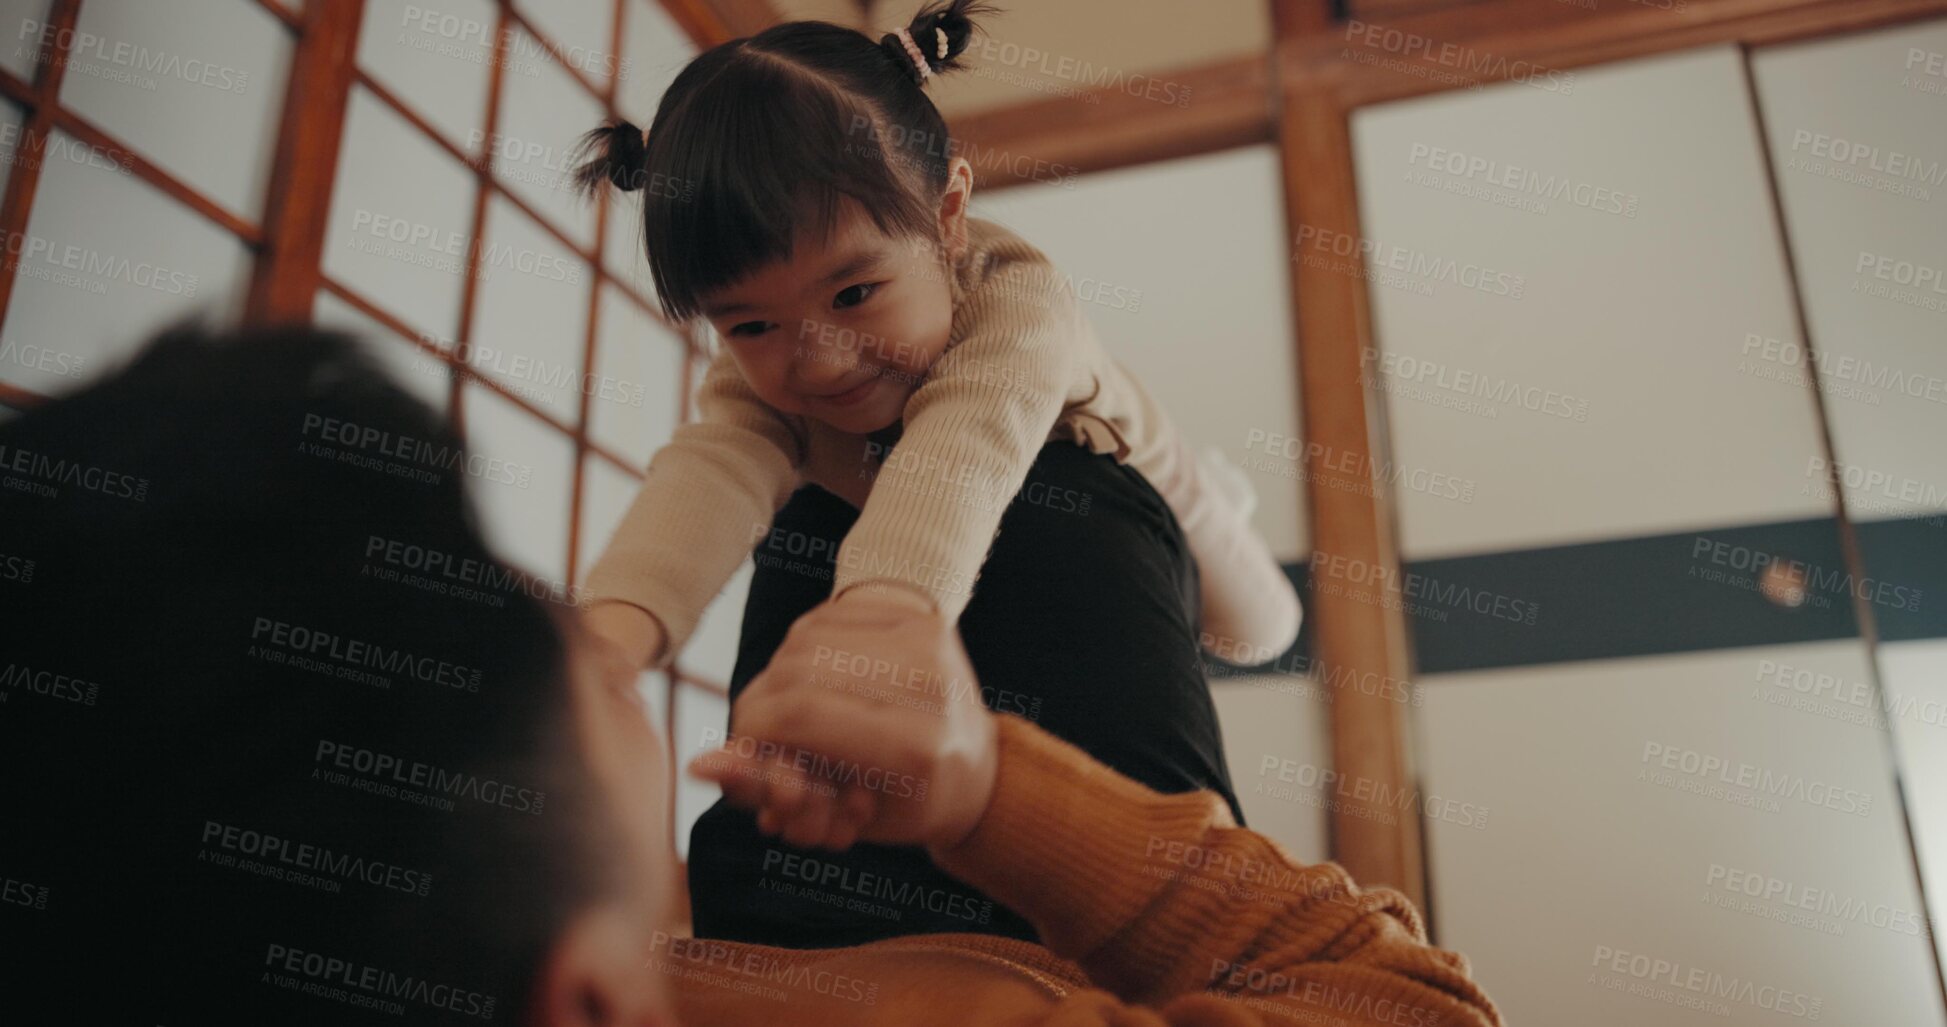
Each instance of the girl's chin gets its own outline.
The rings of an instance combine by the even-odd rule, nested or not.
[[[899,421],[898,411],[869,411],[859,410],[842,413],[825,413],[815,418],[834,430],[855,435],[867,435],[891,426]]]
[[[866,401],[850,407],[815,409],[808,412],[808,416],[836,430],[850,434],[863,435],[879,431],[899,422],[902,418],[905,395],[883,395],[888,390],[880,389],[881,394],[868,397]]]

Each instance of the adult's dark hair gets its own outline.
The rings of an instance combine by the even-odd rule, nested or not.
[[[561,633],[549,605],[499,578],[464,497],[465,450],[436,416],[383,377],[347,338],[303,329],[216,336],[185,328],[159,338],[115,376],[0,425],[0,782],[1,951],[6,1004],[72,1022],[472,1023],[520,1020],[539,958],[565,921],[607,886],[587,772],[574,743]],[[472,591],[451,587],[462,567]]]
[[[923,75],[896,33],[875,41],[853,29],[817,21],[796,21],[718,45],[691,61],[664,93],[647,136],[625,121],[589,132],[577,180],[590,191],[607,184],[643,193],[643,239],[659,299],[670,318],[683,321],[698,313],[700,297],[790,254],[797,232],[828,238],[843,196],[858,202],[884,234],[933,241],[937,236],[937,206],[955,150],[943,118],[922,87]],[[933,0],[915,15],[907,27],[931,74],[956,70],[976,30],[972,17],[997,10],[973,0]]]

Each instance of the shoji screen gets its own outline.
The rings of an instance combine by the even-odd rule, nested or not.
[[[159,326],[197,313],[226,319],[240,312],[252,267],[294,39],[291,16],[275,5],[239,0],[170,5],[124,0],[86,0],[76,7],[39,0],[9,0],[0,14],[0,167],[11,206],[23,219],[4,226],[5,250],[0,266],[4,327],[0,329],[0,401],[11,405],[65,392],[110,369]]]
[[[1805,307],[1811,346],[1801,351],[1769,338],[1746,342],[1754,368],[1787,383],[1817,375],[1832,433],[1838,486],[1857,531],[1868,576],[1913,589],[1913,602],[1870,606],[1881,640],[1877,662],[1886,705],[1827,697],[1805,710],[1810,717],[1860,716],[1892,726],[1931,905],[1937,911],[1947,894],[1947,20],[1759,52],[1752,61]],[[1805,456],[1806,484],[1826,493],[1827,461],[1815,451]]]
[[[650,454],[669,438],[683,414],[692,340],[661,320],[640,251],[639,204],[630,194],[585,202],[569,186],[579,136],[616,113],[646,128],[667,84],[695,49],[655,0],[554,0],[503,5],[489,0],[428,0],[410,5],[368,2],[356,51],[357,68],[332,202],[317,319],[363,333],[407,386],[453,414],[483,470],[468,480],[493,545],[539,589],[565,601],[581,601],[580,584],[630,501]],[[730,673],[743,594],[733,585],[679,661],[673,694],[661,675],[644,675],[650,706],[674,717],[672,739],[680,763],[726,715],[720,684]],[[687,847],[687,825],[716,794],[684,779],[678,783],[678,847]]]
[[[1854,620],[1832,500],[1807,485],[1806,463],[1823,445],[1813,393],[1753,370],[1747,338],[1797,345],[1791,287],[1741,51],[1720,47],[1577,71],[1563,79],[1504,85],[1363,110],[1353,122],[1364,239],[1301,239],[1300,259],[1345,259],[1368,280],[1393,464],[1466,484],[1463,490],[1395,486],[1411,628],[1425,701],[1417,722],[1424,792],[1486,812],[1471,823],[1438,816],[1427,821],[1433,915],[1441,943],[1466,951],[1483,983],[1516,1021],[1592,1024],[1770,1024],[1784,1017],[1846,1023],[1941,1024],[1943,1015],[1884,733],[1793,709],[1797,680],[1867,681],[1871,665]]]
[[[1295,566],[1310,548],[1303,512],[1296,384],[1277,155],[1268,147],[1252,147],[1148,167],[1047,181],[974,198],[974,214],[1006,224],[1049,255],[1071,280],[1104,346],[1151,391],[1197,450],[1208,450],[1251,484],[1258,498],[1254,523],[1280,558]],[[1303,659],[1289,654],[1264,673],[1212,681],[1236,789],[1251,825],[1282,841],[1303,859],[1325,859],[1325,795],[1291,781],[1316,782],[1318,769],[1330,766],[1323,713],[1327,690],[1306,676]]]

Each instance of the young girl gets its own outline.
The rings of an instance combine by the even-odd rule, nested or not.
[[[1010,502],[1035,500],[1022,486],[1036,455],[1052,440],[1069,441],[1133,467],[1160,493],[1179,523],[1200,571],[1202,644],[1213,653],[1279,655],[1295,641],[1301,615],[1296,595],[1272,555],[1141,386],[1105,353],[1063,275],[1037,250],[1002,226],[969,216],[972,174],[922,87],[958,62],[985,7],[969,0],[937,0],[880,43],[837,25],[798,21],[716,47],[692,61],[665,93],[647,137],[627,122],[590,133],[597,156],[579,169],[584,184],[644,191],[644,239],[660,301],[673,321],[705,316],[725,343],[697,393],[697,417],[652,458],[643,486],[589,579],[592,625],[629,667],[669,665],[700,617],[800,484],[818,484],[861,511],[836,554],[830,603],[877,592],[876,605],[960,618]],[[841,817],[782,832],[790,843],[844,848],[850,841]]]

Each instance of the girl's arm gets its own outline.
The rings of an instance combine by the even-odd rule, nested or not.
[[[893,582],[919,591],[953,623],[964,609],[1001,520],[1061,412],[1078,364],[1075,337],[1086,329],[1076,302],[1058,272],[1046,262],[1018,261],[992,271],[962,302],[953,319],[956,338],[905,404],[902,435],[878,471],[869,497],[839,552],[833,597],[863,584]]]
[[[666,667],[694,630],[703,610],[725,585],[796,486],[807,443],[803,424],[761,402],[726,351],[712,361],[697,395],[698,420],[678,428],[670,441],[653,456],[641,488],[588,578],[588,588],[595,598],[588,625],[638,666]]]

